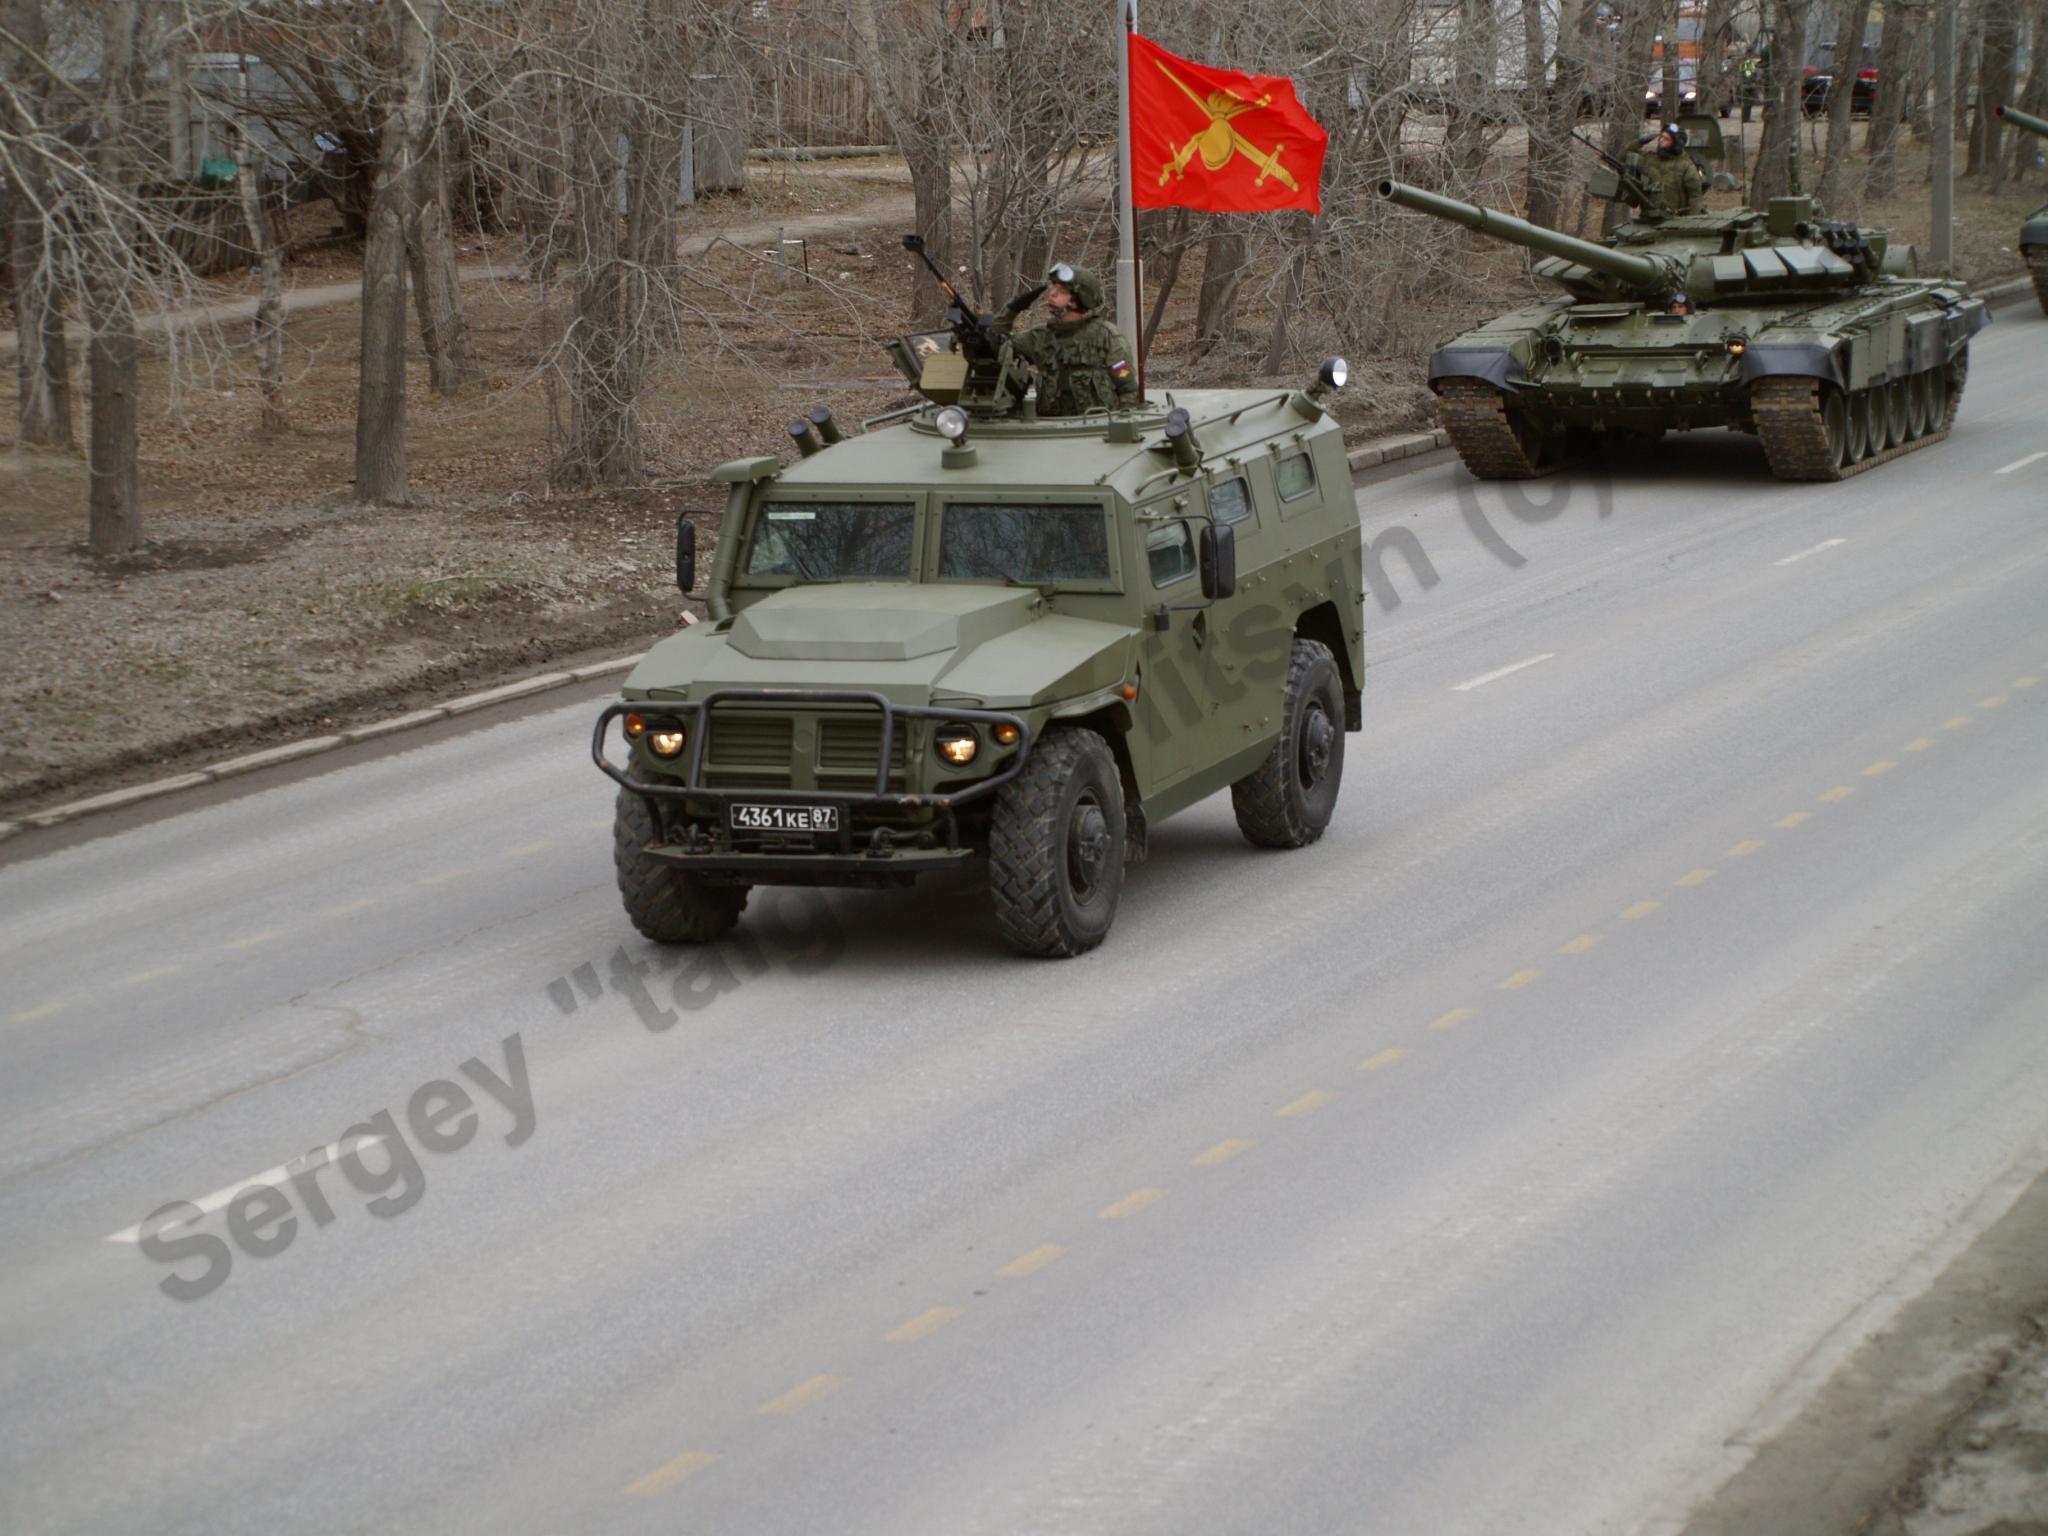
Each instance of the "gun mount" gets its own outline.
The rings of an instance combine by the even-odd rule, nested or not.
[[[1382,180],[1377,187],[1380,196],[1398,205],[1458,224],[1479,233],[1540,252],[1582,270],[1576,279],[1562,271],[1550,273],[1575,290],[1584,287],[1590,296],[1660,296],[1680,289],[1685,263],[1663,254],[1633,253],[1572,237],[1503,213],[1448,198],[1392,180]]]
[[[898,369],[929,399],[938,404],[957,404],[975,416],[1009,416],[1021,405],[1030,382],[1028,371],[1006,337],[996,330],[991,316],[959,291],[933,259],[919,234],[904,235],[903,247],[923,261],[948,301],[946,318],[950,331],[903,336],[886,345]]]

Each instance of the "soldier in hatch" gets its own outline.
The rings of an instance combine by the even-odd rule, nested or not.
[[[1112,408],[1136,402],[1138,388],[1134,352],[1118,328],[1095,313],[1104,301],[1103,287],[1094,273],[1062,263],[1053,266],[1046,285],[1019,293],[993,322],[997,331],[1012,338],[1013,347],[1037,372],[1037,408],[1040,416],[1081,414],[1093,408]],[[1042,293],[1052,315],[1050,322],[1015,335],[1014,326]]]
[[[1623,188],[1626,198],[1648,214],[1677,215],[1703,211],[1704,180],[1698,165],[1685,152],[1687,137],[1685,129],[1666,122],[1656,136],[1654,153],[1645,154],[1642,144],[1628,158],[1636,186]]]

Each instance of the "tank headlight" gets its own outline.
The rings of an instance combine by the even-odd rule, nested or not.
[[[1334,356],[1324,361],[1319,371],[1319,380],[1326,389],[1343,389],[1348,381],[1349,369],[1347,360],[1340,356]]]
[[[953,766],[964,766],[970,764],[978,754],[979,740],[972,728],[962,725],[944,726],[935,737],[935,749],[943,761]]]
[[[1726,345],[1728,353],[1732,356],[1741,357],[1746,350],[1746,340],[1740,336],[1727,339]]]
[[[1019,727],[1009,722],[999,722],[992,727],[991,736],[997,745],[1007,747],[1016,745],[1022,736]]]
[[[933,422],[940,435],[956,445],[966,438],[971,420],[966,411],[957,405],[948,405],[938,410]]]
[[[647,732],[646,740],[650,751],[658,758],[673,759],[681,754],[686,744],[686,733],[679,727],[658,727]]]

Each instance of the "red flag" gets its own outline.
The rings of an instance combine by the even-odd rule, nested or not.
[[[1320,210],[1320,179],[1328,135],[1301,105],[1288,79],[1212,68],[1175,57],[1139,34],[1128,35],[1133,203],[1140,207],[1182,206],[1212,211]]]

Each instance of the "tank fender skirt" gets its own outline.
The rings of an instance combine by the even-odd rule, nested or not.
[[[1817,343],[1752,343],[1743,353],[1740,378],[1745,385],[1767,377],[1790,376],[1820,378],[1846,390],[1847,384],[1837,348]]]
[[[1430,359],[1428,379],[1433,388],[1443,378],[1470,378],[1480,380],[1506,392],[1513,392],[1526,377],[1523,366],[1510,350],[1495,348],[1443,348],[1433,353]]]

